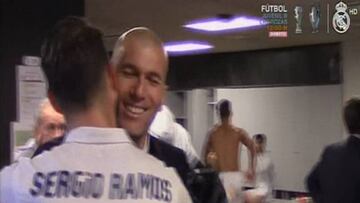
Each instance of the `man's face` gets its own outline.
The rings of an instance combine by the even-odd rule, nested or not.
[[[142,46],[141,44],[134,42],[125,43],[125,52],[119,65],[118,66],[118,79],[119,103],[118,109],[119,113],[118,118],[118,125],[128,131],[129,135],[136,139],[146,135],[149,127],[156,113],[162,104],[166,88],[165,82],[167,69],[167,62],[163,50],[158,47],[150,46]]]
[[[265,143],[261,143],[255,140],[254,140],[256,152],[258,153],[262,153],[264,151],[265,147]]]
[[[43,110],[41,115],[40,116],[39,124],[35,130],[35,138],[38,145],[41,145],[53,139],[64,135],[65,127],[66,129],[65,120],[62,114],[60,114],[54,110],[51,106],[46,106]]]

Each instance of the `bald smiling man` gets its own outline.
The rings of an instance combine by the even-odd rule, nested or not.
[[[147,28],[143,27],[138,27],[125,32],[118,40],[115,45],[111,61],[112,66],[116,69],[118,80],[118,92],[119,96],[118,109],[118,126],[125,129],[137,146],[139,148],[151,154],[157,158],[165,162],[166,166],[174,167],[185,184],[186,184],[187,174],[191,171],[186,159],[185,153],[181,150],[155,138],[149,135],[148,132],[150,125],[154,119],[156,114],[160,109],[163,103],[167,89],[166,80],[168,69],[168,58],[160,39],[154,32]]]

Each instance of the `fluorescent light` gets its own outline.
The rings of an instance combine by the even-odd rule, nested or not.
[[[234,17],[236,18],[227,19],[217,18],[207,19],[191,23],[184,25],[184,27],[199,30],[211,32],[230,30],[245,28],[254,27],[264,25],[268,24],[267,23],[267,22],[260,18],[250,17]]]
[[[164,47],[164,49],[168,52],[187,52],[194,51],[205,50],[213,48],[213,46],[207,43],[201,42],[185,41],[187,42],[174,42],[166,43]]]

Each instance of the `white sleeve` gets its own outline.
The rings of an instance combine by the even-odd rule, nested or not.
[[[198,160],[200,160],[198,155],[195,150],[191,141],[190,135],[185,128],[183,128],[180,124],[176,123],[174,123],[174,139],[175,137],[174,146],[175,146],[183,150],[184,150],[185,154],[186,154],[187,160],[190,166],[191,167],[192,167],[196,164]]]

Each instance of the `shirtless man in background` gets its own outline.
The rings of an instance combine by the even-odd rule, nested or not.
[[[250,152],[249,155],[249,166],[245,176],[249,179],[253,179],[255,166],[255,146],[253,142],[249,137],[246,131],[231,124],[231,118],[232,114],[231,109],[231,102],[227,100],[221,100],[217,105],[217,109],[221,120],[221,124],[216,124],[210,132],[207,143],[205,147],[205,162],[219,172],[225,188],[229,202],[237,202],[240,197],[241,199],[242,176],[240,172],[241,166],[238,161],[239,148],[244,144]]]

